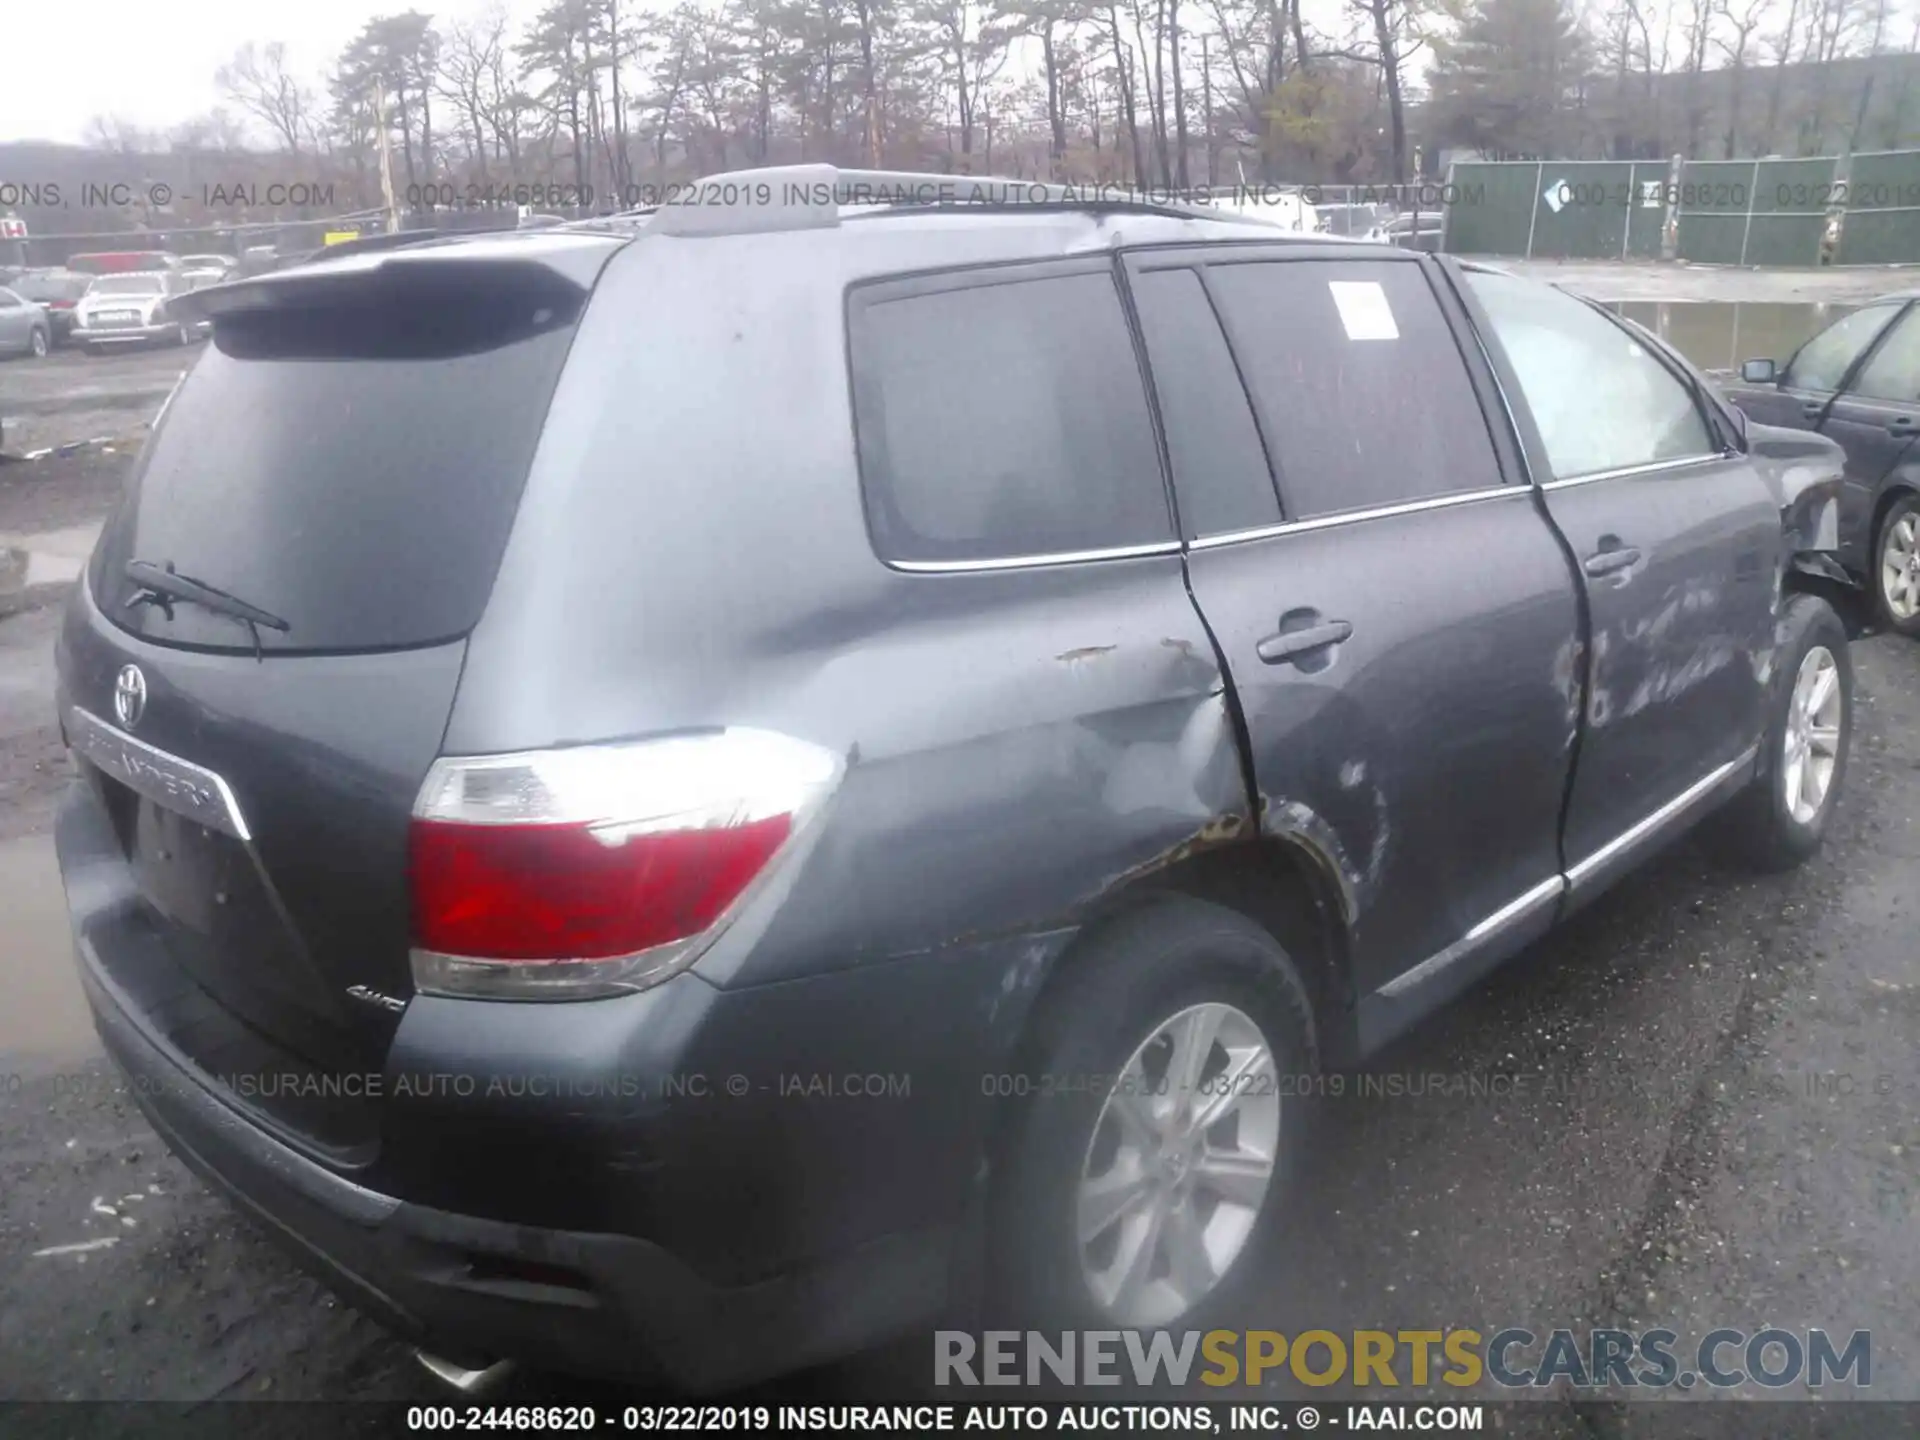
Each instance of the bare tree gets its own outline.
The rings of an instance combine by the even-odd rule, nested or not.
[[[1425,44],[1419,29],[1420,11],[1419,0],[1347,0],[1364,20],[1373,52],[1354,55],[1379,66],[1387,101],[1392,173],[1396,183],[1407,179],[1407,141],[1405,117],[1404,76],[1406,65]]]
[[[1746,74],[1757,31],[1765,22],[1775,0],[1718,0],[1718,16],[1725,21],[1730,34],[1717,36],[1714,42],[1726,60],[1728,74],[1727,125],[1724,142],[1724,157],[1732,160],[1737,154],[1741,112]]]
[[[443,32],[438,54],[436,87],[441,95],[456,107],[471,160],[482,184],[490,180],[489,153],[495,143],[495,129],[490,112],[496,102],[491,92],[506,45],[507,20],[504,10],[497,6],[477,19],[456,21]]]
[[[1682,16],[1682,32],[1686,48],[1683,64],[1683,104],[1686,120],[1686,154],[1696,154],[1700,147],[1700,137],[1705,115],[1702,77],[1712,43],[1713,25],[1719,14],[1717,0],[1684,0],[1685,10]]]
[[[258,47],[251,41],[242,46],[228,63],[216,70],[215,85],[246,113],[264,124],[288,153],[296,155],[313,140],[313,93],[289,72],[285,45],[277,40]]]
[[[929,51],[952,96],[963,167],[969,169],[976,135],[981,122],[980,103],[990,85],[1005,66],[1016,25],[972,0],[931,0],[922,7],[918,16],[933,40]]]
[[[1114,82],[1117,89],[1121,115],[1125,124],[1131,149],[1133,183],[1144,184],[1149,174],[1138,128],[1134,78],[1133,55],[1121,37],[1118,0],[1110,0],[1104,7],[1111,47]]]
[[[159,149],[159,137],[152,131],[139,126],[117,114],[97,114],[89,119],[85,128],[86,143],[93,147],[124,155],[151,153]]]

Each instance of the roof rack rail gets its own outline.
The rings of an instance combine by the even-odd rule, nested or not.
[[[1074,185],[1000,177],[843,168],[825,164],[801,164],[722,172],[676,187],[676,194],[658,206],[648,228],[653,233],[685,236],[735,234],[834,227],[842,222],[843,207],[1081,209],[1096,212],[1117,211],[1248,223],[1245,217],[1227,214],[1199,202],[1150,196],[1115,185]]]

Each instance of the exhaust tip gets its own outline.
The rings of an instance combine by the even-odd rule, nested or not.
[[[498,1360],[481,1368],[470,1368],[455,1361],[432,1354],[422,1349],[416,1349],[414,1355],[419,1364],[431,1375],[460,1394],[477,1397],[493,1392],[517,1367],[512,1359]]]

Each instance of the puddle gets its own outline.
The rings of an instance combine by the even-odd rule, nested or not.
[[[1805,340],[1859,306],[1840,303],[1680,302],[1619,302],[1608,307],[1646,327],[1704,370],[1734,370],[1746,359],[1771,358],[1782,362]]]

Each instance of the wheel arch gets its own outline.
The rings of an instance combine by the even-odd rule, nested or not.
[[[1920,499],[1920,466],[1908,463],[1896,468],[1883,484],[1875,502],[1867,535],[1866,574],[1871,581],[1878,563],[1882,528],[1890,511],[1903,499]]]
[[[1236,912],[1264,929],[1287,955],[1308,995],[1315,1046],[1323,1065],[1344,1063],[1352,1054],[1356,1038],[1350,960],[1352,902],[1333,860],[1304,834],[1265,834],[1201,849],[1135,877],[1103,894],[1088,910],[1079,932],[1051,965],[1027,1010],[1011,1048],[1012,1070],[1034,1059],[1044,1044],[1051,1002],[1072,982],[1114,926],[1155,905],[1176,898],[1199,900]],[[1005,1138],[997,1126],[991,1144],[997,1152]]]
[[[1862,558],[1863,581],[1860,592],[1866,624],[1871,625],[1878,619],[1881,603],[1880,553],[1889,516],[1902,501],[1920,502],[1920,464],[1904,462],[1896,468],[1883,483],[1875,501],[1864,541],[1865,552]],[[1842,615],[1853,634],[1853,615],[1842,609]]]

